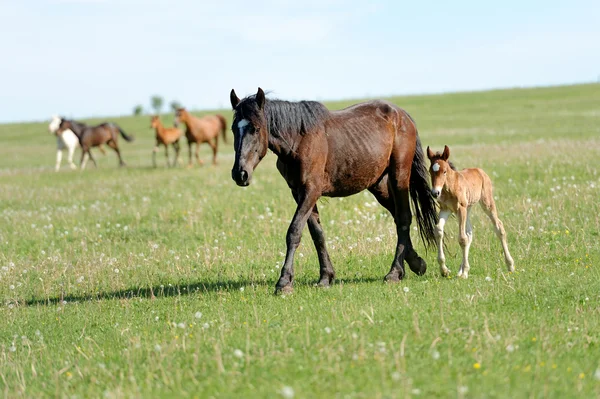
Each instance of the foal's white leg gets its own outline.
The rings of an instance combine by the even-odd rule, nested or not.
[[[490,219],[494,227],[495,232],[497,236],[501,242],[504,254],[505,260],[506,265],[509,272],[513,272],[515,270],[514,265],[514,261],[509,251],[507,243],[507,238],[505,230],[502,221],[498,217],[496,208],[494,203],[488,208],[482,203],[482,208],[487,215]]]
[[[62,159],[62,156],[63,154],[61,149],[57,149],[56,158],[55,171],[59,172],[61,163]]]
[[[468,259],[469,245],[469,237],[467,233],[468,212],[466,207],[459,207],[457,214],[459,225],[459,243],[462,249],[463,253],[463,259],[458,273],[458,277],[464,278],[468,278],[468,272],[470,268]]]
[[[74,170],[77,168],[74,162],[73,163],[73,158],[76,147],[77,146],[73,145],[68,147],[68,159],[69,165],[72,170]]]
[[[446,267],[445,262],[445,258],[443,244],[444,227],[447,220],[450,216],[451,212],[447,210],[441,210],[439,216],[439,221],[436,227],[435,232],[435,236],[437,241],[438,247],[438,256],[437,258],[440,269],[440,272],[443,277],[449,276],[450,270]]]

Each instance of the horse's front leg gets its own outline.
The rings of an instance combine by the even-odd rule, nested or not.
[[[320,195],[317,190],[310,188],[304,188],[298,191],[297,199],[298,205],[295,213],[287,232],[286,239],[287,250],[285,260],[282,268],[280,277],[276,285],[276,293],[291,293],[293,290],[293,279],[294,277],[293,262],[294,255],[297,248],[300,243],[302,232],[313,210]]]
[[[321,225],[318,208],[316,204],[315,204],[308,219],[308,227],[318,256],[320,268],[320,276],[318,286],[323,287],[328,287],[332,284],[335,277],[335,272],[326,247],[326,241],[323,229]],[[296,192],[292,191],[292,193],[297,203],[298,201],[298,196]]]
[[[56,158],[55,170],[57,173],[60,169],[60,167],[62,159],[63,152],[61,148],[57,149]]]
[[[435,236],[437,241],[438,247],[438,256],[437,258],[440,270],[440,272],[443,277],[448,277],[451,271],[446,267],[445,260],[443,240],[444,232],[444,227],[447,220],[451,216],[451,211],[447,210],[441,210],[439,216],[439,220],[435,230]]]

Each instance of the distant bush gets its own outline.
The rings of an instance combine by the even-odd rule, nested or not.
[[[138,116],[142,114],[143,114],[144,111],[142,105],[136,105],[133,109],[133,114],[134,116]]]
[[[151,106],[154,110],[155,112],[155,114],[160,114],[164,103],[164,101],[162,97],[156,95],[151,97]]]

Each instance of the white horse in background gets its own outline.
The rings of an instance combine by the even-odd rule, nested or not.
[[[67,149],[68,153],[68,161],[70,168],[74,170],[77,168],[73,161],[73,156],[76,148],[80,147],[79,139],[70,129],[65,131],[58,135],[57,131],[61,123],[62,119],[61,117],[54,115],[49,125],[49,132],[57,136],[57,149],[55,170],[59,172],[60,168],[64,149]]]

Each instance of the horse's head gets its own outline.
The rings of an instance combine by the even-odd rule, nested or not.
[[[61,135],[64,131],[69,130],[73,130],[73,126],[70,120],[62,119],[57,129],[56,133],[57,135]]]
[[[63,118],[60,117],[56,115],[53,115],[51,121],[48,126],[50,134],[57,134],[57,131]]]
[[[159,115],[155,115],[151,117],[151,128],[155,129],[159,127],[160,125]]]
[[[181,121],[186,122],[188,114],[187,110],[184,108],[177,108],[175,112],[175,116],[174,125],[177,126],[178,126]]]
[[[445,146],[443,153],[435,153],[427,146],[427,155],[431,163],[430,169],[430,173],[432,184],[432,188],[431,193],[434,198],[438,198],[441,194],[443,188],[446,183],[446,179],[448,170],[453,168],[448,160],[450,155],[450,151],[448,146]]]
[[[259,87],[256,94],[240,100],[233,89],[230,94],[231,105],[234,111],[234,118],[232,126],[232,130],[234,137],[235,160],[232,171],[232,179],[240,186],[247,186],[251,183],[252,173],[258,164],[266,154],[268,149],[268,132],[264,110],[264,106],[266,101],[264,91]]]

